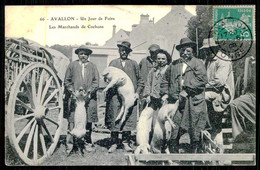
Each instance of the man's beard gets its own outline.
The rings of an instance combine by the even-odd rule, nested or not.
[[[188,61],[189,60],[194,56],[190,55],[183,54],[182,53],[181,58]]]
[[[128,55],[126,52],[122,52],[124,53],[120,53],[120,58],[123,59],[127,59]]]
[[[85,63],[89,60],[85,58],[81,58],[80,61],[83,63]]]

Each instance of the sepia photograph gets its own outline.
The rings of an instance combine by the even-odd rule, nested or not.
[[[23,6],[5,5],[4,41],[5,59],[4,67],[5,119],[5,166],[177,166],[256,166],[256,15],[255,5],[38,5]]]

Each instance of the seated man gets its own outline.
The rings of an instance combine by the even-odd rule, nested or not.
[[[227,55],[223,53],[215,42],[216,41],[212,38],[209,39],[204,39],[203,44],[204,45],[200,48],[200,52],[204,53],[205,57],[206,57],[205,62],[207,72],[208,82],[206,86],[205,98],[207,102],[208,111],[209,119],[209,123],[211,127],[210,133],[213,141],[214,140],[221,145],[223,142],[221,130],[222,130],[222,117],[225,110],[229,103],[233,100],[234,96],[234,78],[233,74],[232,63]]]

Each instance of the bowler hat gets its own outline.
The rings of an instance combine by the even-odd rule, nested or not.
[[[194,47],[196,46],[196,43],[192,41],[188,38],[186,37],[187,38],[183,38],[180,40],[180,44],[176,46],[176,49],[179,51],[183,46],[187,46]]]
[[[85,45],[81,45],[78,49],[75,50],[75,53],[78,54],[80,50],[81,51],[85,51],[87,54],[88,55],[92,54],[92,50],[90,49]]]
[[[207,38],[203,40],[203,46],[199,49],[207,48],[215,46],[219,46],[214,42],[216,41],[212,38],[207,39],[209,38]]]
[[[124,41],[120,44],[117,44],[118,47],[125,47],[127,50],[131,52],[133,50],[129,47],[131,47],[131,43],[128,42],[128,41]]]
[[[149,45],[151,46],[147,49],[151,51],[155,51],[161,48],[160,47],[160,46],[156,44],[151,44],[153,45]]]

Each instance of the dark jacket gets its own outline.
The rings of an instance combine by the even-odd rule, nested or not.
[[[114,88],[116,87],[112,88],[107,91],[106,100],[107,104],[106,107],[106,111],[105,122],[107,127],[112,131],[127,131],[134,130],[136,129],[137,117],[137,105],[131,108],[126,119],[125,124],[121,126],[117,125],[115,125],[115,119],[120,111],[122,104],[121,98],[118,94],[116,88]],[[125,67],[122,66],[121,60],[119,57],[118,59],[112,60],[109,65],[118,68],[122,70],[129,76],[133,83],[134,87],[136,93],[140,94],[141,91],[144,86],[144,83],[142,79],[141,80],[140,72],[138,64],[134,60],[128,59],[125,62]]]
[[[87,118],[88,122],[96,122],[98,121],[97,112],[97,102],[96,91],[99,85],[99,74],[96,65],[91,62],[89,62],[85,65],[84,80],[82,77],[82,67],[80,64],[79,60],[77,60],[71,63],[70,63],[67,69],[65,76],[64,84],[66,89],[67,90],[71,89],[72,90],[78,90],[81,86],[87,92],[92,92],[91,99],[86,101]],[[75,110],[75,102],[72,102],[70,108],[70,112],[74,112]]]
[[[154,60],[153,62],[151,58],[149,57],[151,56],[146,56],[148,57],[143,58],[140,62],[139,64],[141,76],[145,83],[147,79],[147,76],[149,72],[153,67]]]
[[[192,58],[188,63],[188,65],[183,75],[182,72],[182,68],[183,64],[180,59],[173,62],[167,69],[162,80],[161,87],[161,91],[162,95],[168,94],[169,98],[168,99],[169,103],[175,103],[175,101],[179,99],[179,95],[182,90],[185,90],[189,95],[184,99],[180,100],[180,104],[179,109],[174,118],[174,121],[182,128],[190,132],[191,140],[198,141],[200,136],[200,131],[204,129],[206,125],[207,114],[206,110],[205,93],[205,86],[207,82],[207,78],[205,66],[200,60],[196,58]],[[181,79],[182,77],[184,81],[182,86],[180,85]],[[193,73],[192,68],[194,71]]]

